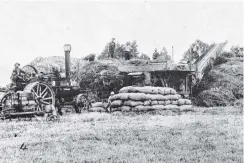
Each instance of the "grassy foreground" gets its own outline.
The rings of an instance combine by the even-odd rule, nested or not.
[[[198,108],[195,110],[202,110],[195,113],[186,113],[179,115],[173,114],[166,116],[162,113],[156,114],[151,113],[122,115],[121,113],[115,113],[111,114],[103,113],[96,113],[72,114],[61,117],[61,122],[47,122],[43,119],[28,121],[20,121],[16,120],[11,122],[5,121],[0,123],[0,162],[19,162],[23,163],[36,162],[102,162],[180,162],[243,162],[243,143],[242,139],[243,133],[242,111],[237,108],[220,108],[204,109]],[[28,149],[23,150],[19,147],[24,143]]]

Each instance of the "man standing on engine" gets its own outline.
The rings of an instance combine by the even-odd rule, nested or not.
[[[15,65],[15,67],[12,72],[11,78],[12,82],[13,85],[11,86],[16,86],[17,82],[22,79],[23,80],[22,74],[26,74],[25,73],[22,69],[18,68],[20,67],[20,64],[19,63],[15,63],[14,67]]]
[[[114,58],[115,48],[115,41],[114,43],[115,39],[116,38],[112,38],[111,42],[109,44],[109,57]]]

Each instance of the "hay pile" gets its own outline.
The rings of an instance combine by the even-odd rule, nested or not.
[[[64,72],[65,68],[65,58],[62,56],[53,56],[49,57],[38,57],[36,58],[31,62],[29,64],[35,67],[38,71],[38,72],[42,72],[47,73],[51,71],[52,69],[52,67],[58,68],[58,70],[60,70]],[[75,58],[71,57],[70,60],[71,64],[70,65],[71,71],[76,71],[77,65],[78,62],[81,68],[84,64],[86,62],[81,60],[83,59],[78,58]]]
[[[179,110],[186,110],[192,108],[191,101],[187,99],[181,99],[181,97],[174,89],[166,87],[153,87],[149,86],[143,87],[137,87],[127,86],[129,87],[124,87],[120,89],[119,94],[110,97],[111,102],[111,112],[118,111],[126,112],[133,111],[138,112],[142,111],[163,110],[174,110],[172,111]]]
[[[203,79],[202,80],[196,89],[200,88],[201,91],[196,93],[195,100],[193,101],[196,105],[209,107],[216,106],[227,106],[234,105],[235,101],[243,98],[243,60],[239,58],[228,58],[228,61],[225,62],[220,64],[216,64],[211,71],[204,75]]]

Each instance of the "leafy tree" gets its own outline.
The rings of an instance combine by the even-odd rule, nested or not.
[[[159,53],[162,55],[168,55],[168,53],[165,47],[163,47],[162,51]]]
[[[195,60],[202,55],[207,53],[210,49],[213,46],[210,46],[206,43],[203,42],[199,40],[196,40],[195,42],[191,44],[187,51],[183,54],[183,58],[188,61],[193,61]]]
[[[171,56],[169,55],[168,54],[168,53],[165,47],[163,47],[162,52],[161,50],[160,55],[163,61],[170,61],[171,60]]]
[[[131,45],[132,49],[132,51],[131,56],[132,54],[131,58],[138,58],[139,57],[138,46],[136,40],[135,40],[133,41],[132,41],[130,45]]]
[[[103,59],[108,58],[109,54],[109,43],[107,43],[105,47],[101,53],[98,57],[98,60],[102,60]]]
[[[124,49],[122,44],[116,43],[115,53],[115,57],[118,58],[123,58],[124,54]]]
[[[141,56],[140,54],[139,59],[148,60],[150,61],[150,57],[146,54],[145,53],[141,53]]]
[[[165,47],[163,47],[162,52],[161,50],[159,54],[156,58],[156,55],[153,59],[153,62],[158,63],[162,62],[171,61],[171,57],[172,56],[168,55],[168,53]]]
[[[235,45],[230,48],[232,49],[230,49],[233,54],[238,57],[243,57],[243,47],[240,47],[239,45]]]
[[[85,56],[83,60],[90,61],[94,61],[95,59],[96,54],[90,54],[86,56],[86,58]]]

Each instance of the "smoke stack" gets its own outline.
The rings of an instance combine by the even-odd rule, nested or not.
[[[65,71],[66,79],[70,84],[70,57],[71,45],[67,44],[64,45],[65,57]]]

